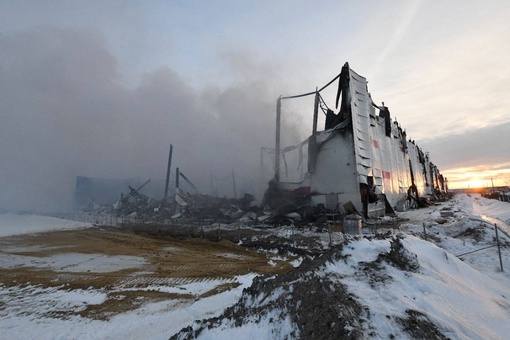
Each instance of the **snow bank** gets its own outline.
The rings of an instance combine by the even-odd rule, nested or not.
[[[465,195],[459,195],[458,199],[460,204],[464,207],[471,207],[474,214],[488,216],[498,219],[508,224],[510,223],[510,205],[508,202],[504,202],[492,199],[488,199],[480,196],[481,195],[475,195],[472,199]]]
[[[370,242],[366,240],[351,242],[345,251],[346,259],[329,263],[325,268],[326,275],[336,275],[360,301],[370,309],[372,327],[377,330],[378,336],[385,338],[392,336],[399,338],[408,337],[395,320],[407,318],[408,311],[416,311],[427,316],[430,321],[446,336],[454,338],[505,338],[506,334],[510,334],[510,324],[507,322],[510,316],[510,285],[508,281],[498,281],[479,272],[446,251],[428,242],[408,235],[401,241],[407,250],[417,255],[420,267],[417,272],[402,271],[386,263],[373,266],[374,270],[360,269],[360,264],[375,262],[374,249],[382,251],[389,250],[389,240],[378,240]]]

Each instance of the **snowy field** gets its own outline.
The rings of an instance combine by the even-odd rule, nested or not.
[[[92,226],[92,223],[78,222],[51,217],[32,215],[20,215],[9,213],[5,214],[0,214],[0,237],[43,232],[54,230],[64,230],[88,227]]]
[[[400,229],[406,236],[401,240],[407,250],[416,255],[420,268],[417,272],[407,272],[386,265],[384,274],[393,278],[386,283],[368,281],[358,275],[358,264],[371,262],[382,252],[390,250],[389,240],[351,240],[346,250],[348,260],[330,262],[315,274],[329,277],[347,286],[349,291],[369,310],[371,318],[368,326],[375,338],[412,338],[389,321],[389,317],[405,316],[409,310],[422,312],[445,335],[453,339],[507,339],[510,332],[510,242],[510,204],[476,196],[458,195],[452,201],[427,208],[400,213],[399,217],[407,220]],[[172,300],[146,304],[137,309],[118,314],[107,320],[94,320],[74,314],[55,318],[56,311],[69,310],[80,311],[88,305],[99,304],[106,300],[105,292],[99,289],[67,289],[63,287],[39,287],[28,284],[8,287],[0,285],[0,338],[12,339],[166,339],[194,321],[221,315],[224,309],[235,304],[241,296],[243,289],[251,285],[256,274],[249,274],[235,278],[241,284],[235,288],[211,296],[193,300]],[[286,317],[279,319],[276,313],[256,322],[245,322],[242,326],[226,321],[217,327],[201,334],[201,338],[212,339],[238,338],[247,339],[299,337],[290,319]],[[83,271],[119,270],[142,265],[144,259],[133,257],[99,257],[89,258],[84,254],[76,254],[79,260],[56,256],[42,260],[28,259],[30,266],[57,271],[73,271],[73,262]],[[0,236],[6,236],[68,228],[84,228],[87,224],[44,217],[6,214],[0,216]],[[1,270],[27,265],[14,255],[16,249],[0,249]],[[217,286],[219,282],[212,281],[206,283],[184,285],[178,289],[197,296]],[[502,247],[503,272],[501,272],[496,246],[477,252],[473,251],[494,245],[494,222],[505,232],[499,234]],[[425,224],[427,241],[423,234]]]

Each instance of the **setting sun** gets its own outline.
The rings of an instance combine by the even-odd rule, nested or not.
[[[449,188],[453,189],[462,188],[483,188],[495,186],[496,187],[510,185],[510,172],[508,163],[502,163],[504,164],[488,165],[484,165],[472,167],[466,167],[443,170],[443,175],[448,178],[449,184]]]
[[[478,188],[487,187],[488,185],[488,184],[487,180],[481,179],[474,179],[466,182],[467,184],[467,188]]]

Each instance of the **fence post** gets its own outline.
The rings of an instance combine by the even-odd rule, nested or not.
[[[503,268],[501,253],[499,241],[498,230],[497,224],[494,224],[497,245],[499,258],[500,266],[502,272],[504,271]]]
[[[329,242],[329,247],[333,246],[332,245],[332,237],[330,225],[328,222],[328,226]]]
[[[296,248],[297,245],[296,242],[294,235],[294,224],[293,222],[291,223],[292,239],[294,248]]]
[[[424,239],[427,240],[426,227],[424,222],[423,224],[423,229]]]

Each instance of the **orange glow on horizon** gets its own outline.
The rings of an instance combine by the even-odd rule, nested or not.
[[[495,186],[495,187],[502,186],[510,186],[510,163],[498,164],[500,165],[470,167],[447,169],[441,173],[448,178],[449,188],[453,189],[472,188],[485,188]]]
[[[467,182],[468,184],[468,188],[480,188],[487,187],[487,181],[480,179],[474,179]]]

